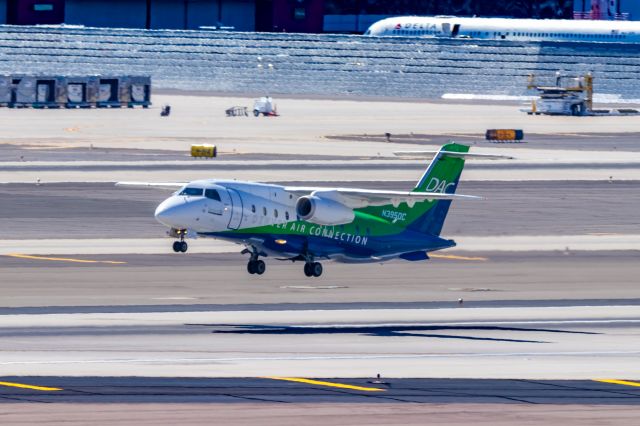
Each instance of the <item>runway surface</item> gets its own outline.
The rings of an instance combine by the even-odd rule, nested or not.
[[[520,112],[517,105],[437,102],[366,102],[362,100],[300,99],[282,99],[283,115],[276,118],[227,118],[223,113],[230,103],[243,104],[251,100],[239,98],[175,95],[156,96],[158,104],[169,103],[174,107],[171,117],[160,117],[158,110],[76,110],[70,111],[0,110],[0,122],[12,123],[0,139],[0,151],[5,159],[0,165],[0,182],[103,182],[121,180],[159,181],[186,181],[211,177],[263,181],[354,181],[371,179],[373,170],[379,181],[416,181],[426,162],[399,160],[392,153],[399,150],[434,149],[451,138],[474,144],[474,152],[516,154],[515,160],[484,163],[470,161],[463,179],[469,181],[569,180],[594,181],[640,180],[640,159],[637,145],[638,117],[532,117]],[[522,128],[530,137],[525,144],[488,144],[482,141],[486,128]],[[216,144],[221,156],[214,160],[193,161],[188,155],[191,144]],[[384,139],[385,132],[392,135],[391,144]]]
[[[384,142],[352,143],[327,139],[328,136],[363,135],[411,135],[474,135],[481,140],[488,128],[505,128],[524,129],[526,135],[559,135],[568,136],[597,134],[604,146],[623,148],[616,145],[617,139],[625,140],[625,134],[637,134],[640,116],[582,117],[530,116],[520,111],[520,105],[491,102],[447,102],[439,101],[407,102],[403,100],[369,102],[367,98],[307,99],[276,98],[280,117],[226,117],[224,111],[232,105],[252,105],[253,97],[211,96],[194,96],[187,93],[180,95],[154,95],[154,107],[147,109],[92,109],[69,110],[0,109],[0,122],[10,123],[0,140],[11,145],[53,148],[97,148],[94,159],[99,159],[101,148],[165,150],[180,151],[186,155],[191,143],[214,143],[223,152],[279,154],[312,156],[325,155],[369,156],[398,149],[399,145]],[[172,111],[171,117],[160,117],[160,106],[170,103]],[[415,144],[408,144],[409,148],[415,149]],[[617,136],[605,139],[614,132]]]
[[[125,403],[213,403],[246,404],[292,403],[299,404],[311,403],[404,404],[410,403],[429,404],[542,404],[565,405],[579,404],[592,405],[634,406],[640,404],[640,383],[630,382],[605,382],[594,380],[492,380],[433,379],[339,378],[317,378],[309,379],[287,378],[164,378],[122,377],[0,377],[0,403],[25,402],[56,402],[89,404],[102,403],[116,404]],[[27,385],[33,388],[20,388],[15,385]]]
[[[316,153],[312,158],[307,155],[281,153],[277,154],[236,152],[220,147],[219,158],[216,163],[232,161],[269,161],[304,160],[326,161],[370,159],[378,152],[369,151],[369,145],[373,143],[394,146],[413,145],[414,150],[431,149],[435,146],[444,144],[452,140],[471,145],[476,148],[480,147],[507,151],[517,156],[524,150],[622,151],[635,152],[640,150],[639,133],[594,133],[596,134],[571,133],[551,135],[527,133],[523,141],[516,143],[498,143],[485,140],[482,134],[469,134],[453,133],[440,135],[426,134],[393,134],[387,142],[385,134],[326,135],[328,141],[340,141],[362,147],[361,151],[352,156]],[[36,149],[31,145],[7,141],[0,145],[0,153],[4,161],[0,168],[16,167],[18,163],[23,163],[21,168],[32,168],[37,163],[48,163],[49,168],[74,168],[73,162],[85,162],[102,163],[106,166],[119,162],[156,162],[160,164],[171,161],[185,164],[194,164],[193,158],[183,150],[170,150],[161,145],[154,149],[88,147],[79,143],[61,147],[43,144]]]
[[[0,350],[0,375],[39,376],[252,377],[275,376],[310,378],[317,377],[370,377],[378,373],[386,377],[532,379],[589,379],[633,380],[640,376],[637,360],[640,355],[640,312],[637,305],[544,307],[459,307],[428,309],[366,309],[239,311],[77,313],[3,315],[0,330],[3,344]]]
[[[640,234],[636,218],[637,207],[640,200],[640,181],[592,182],[579,181],[523,182],[470,182],[463,179],[459,186],[458,193],[483,196],[485,200],[457,202],[452,205],[443,233],[448,236],[467,235],[489,236],[512,235],[571,235],[597,233]],[[113,183],[62,183],[37,186],[33,184],[16,184],[0,185],[0,195],[3,201],[0,205],[0,231],[4,239],[89,238],[147,238],[165,236],[165,228],[154,220],[153,213],[157,205],[171,194],[170,190],[114,187]],[[336,185],[379,189],[402,190],[414,187],[414,181],[399,182],[340,182]],[[290,182],[296,184],[327,186],[331,182]]]
[[[640,285],[640,230],[637,223],[640,163],[636,117],[531,117],[518,112],[515,105],[379,102],[285,99],[278,119],[226,119],[222,108],[243,99],[162,95],[157,102],[170,102],[175,112],[168,120],[158,118],[158,109],[125,111],[0,111],[0,122],[11,122],[0,142],[0,182],[29,182],[0,185],[0,287],[0,400],[4,422],[15,424],[61,420],[80,425],[90,416],[95,423],[182,424],[214,419],[218,423],[300,424],[300,420],[326,424],[449,424],[577,424],[634,423],[640,414]],[[326,263],[322,278],[305,279],[301,263],[279,262],[268,257],[265,276],[249,276],[239,246],[199,239],[191,242],[188,254],[171,254],[166,230],[152,218],[155,208],[171,191],[113,187],[114,180],[185,180],[220,177],[325,186],[351,186],[375,189],[410,189],[428,160],[392,158],[394,150],[430,149],[450,138],[474,144],[474,151],[519,156],[515,161],[469,162],[457,192],[486,197],[483,201],[454,203],[442,234],[460,242],[457,249],[434,253],[429,262],[352,265]],[[488,126],[525,128],[528,143],[495,145],[478,140]],[[216,143],[223,155],[214,161],[194,161],[185,154],[192,143]]]
[[[220,160],[154,162],[102,162],[76,163],[72,162],[32,164],[22,162],[0,165],[0,183],[112,182],[117,181],[158,182],[187,182],[200,179],[238,179],[261,182],[277,182],[297,180],[308,182],[324,180],[335,184],[342,181],[381,181],[385,182],[416,181],[426,167],[426,160],[371,159],[355,160],[337,160],[316,162],[291,160],[283,161],[232,161]],[[493,164],[470,164],[465,170],[464,177],[465,181],[608,181],[640,180],[640,157],[635,153],[590,152],[582,159],[574,158],[570,151],[563,151],[561,157],[552,162],[548,153],[561,151],[547,151],[534,160],[498,160]],[[484,154],[508,154],[507,150],[493,150]],[[331,148],[317,147],[323,151]],[[430,146],[432,151],[438,146]]]
[[[415,144],[414,149],[419,150],[421,145],[444,144],[451,140],[477,147],[483,147],[508,150],[512,155],[518,156],[519,151],[529,149],[588,151],[618,151],[637,152],[640,148],[638,141],[640,135],[636,133],[587,133],[573,132],[550,134],[531,133],[526,132],[522,141],[509,141],[503,142],[487,141],[484,134],[465,134],[456,132],[449,134],[436,135],[430,134],[394,134],[387,140],[386,135],[364,134],[342,135],[329,135],[326,139],[354,142],[363,142],[363,146],[376,142],[390,142],[396,144]]]
[[[609,405],[489,404],[463,403],[459,404],[383,403],[288,403],[246,402],[241,404],[191,403],[98,404],[76,403],[57,404],[31,403],[26,408],[24,404],[2,404],[3,419],[12,424],[25,424],[58,422],[71,425],[85,425],[88,417],[93,425],[131,424],[152,426],[163,425],[212,423],[230,425],[261,424],[283,426],[298,426],[302,421],[306,424],[375,425],[398,424],[416,426],[424,425],[426,420],[431,425],[461,426],[471,424],[499,426],[516,424],[598,426],[605,424],[630,425],[636,421],[639,413],[638,407],[630,405]]]
[[[310,309],[325,309],[325,304],[341,304],[343,308],[367,309],[369,303],[399,303],[398,307],[432,307],[430,303],[441,302],[447,307],[456,306],[457,298],[464,298],[466,307],[480,301],[500,305],[501,301],[521,301],[527,306],[544,306],[552,301],[573,301],[577,304],[590,305],[589,301],[617,299],[619,303],[638,301],[640,297],[638,251],[608,251],[604,252],[499,252],[476,253],[454,256],[433,257],[430,261],[410,264],[404,261],[365,265],[326,263],[323,276],[317,280],[304,277],[301,263],[281,262],[267,259],[267,272],[260,277],[246,274],[246,258],[238,253],[220,254],[197,254],[66,256],[40,259],[0,256],[0,273],[3,291],[3,310],[24,307],[43,307],[36,312],[46,313],[51,307],[67,307],[65,312],[82,312],[85,306],[152,306],[183,305],[215,310],[215,306],[255,304],[257,308],[283,304],[285,310],[292,304],[308,305]]]
[[[61,259],[0,257],[4,307],[0,312],[0,375],[92,376],[257,377],[267,375],[305,377],[369,377],[380,372],[385,377],[461,378],[582,379],[605,378],[639,380],[637,359],[640,354],[640,289],[637,285],[637,252],[520,253],[481,253],[473,257],[436,258],[408,269],[403,261],[379,265],[353,265],[327,264],[326,275],[319,279],[304,279],[298,264],[270,265],[268,273],[260,277],[246,275],[244,260],[240,255],[149,255],[99,256],[93,261],[126,263],[79,263]]]

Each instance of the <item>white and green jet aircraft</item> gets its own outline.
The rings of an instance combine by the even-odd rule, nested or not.
[[[262,275],[266,270],[265,262],[261,258],[274,257],[279,260],[304,261],[304,274],[309,277],[319,277],[323,270],[320,260],[332,260],[342,262],[378,262],[399,258],[410,261],[427,260],[428,252],[454,247],[456,242],[439,237],[452,200],[480,198],[454,194],[467,156],[483,156],[468,153],[470,147],[450,142],[438,150],[413,190],[409,191],[390,191],[347,188],[298,187],[248,182],[210,179],[183,183],[159,183],[121,182],[117,185],[172,187],[180,188],[174,194],[159,205],[155,212],[156,220],[172,229],[169,234],[179,239],[172,244],[174,252],[187,252],[187,244],[183,238],[189,234],[226,240],[246,246],[242,253],[251,255],[247,266],[248,273]]]

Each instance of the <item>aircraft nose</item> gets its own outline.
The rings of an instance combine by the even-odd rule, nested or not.
[[[155,213],[155,217],[157,221],[167,226],[178,229],[186,229],[191,221],[189,213],[189,207],[187,202],[183,198],[174,196],[169,198],[161,203],[156,209]]]

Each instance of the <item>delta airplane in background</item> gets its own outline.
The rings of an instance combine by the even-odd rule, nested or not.
[[[640,43],[640,22],[628,21],[586,20],[547,20],[525,19],[489,18],[462,18],[450,16],[421,17],[415,16],[403,16],[384,19],[375,23],[369,27],[365,34],[371,36],[392,36],[446,38],[499,40],[530,41],[569,41],[592,42]]]
[[[470,147],[450,142],[436,151],[427,169],[412,191],[394,191],[339,188],[298,187],[235,181],[207,180],[194,181],[187,184],[124,182],[116,184],[123,186],[179,187],[178,191],[159,205],[155,212],[156,219],[171,229],[170,235],[180,239],[174,242],[173,249],[177,252],[188,251],[184,236],[194,233],[202,237],[211,237],[230,241],[246,246],[242,253],[250,255],[247,269],[249,273],[261,275],[265,272],[265,263],[261,258],[272,256],[280,260],[303,261],[305,276],[318,278],[323,270],[320,260],[331,260],[343,262],[378,262],[399,258],[410,261],[427,260],[429,252],[456,246],[454,241],[439,237],[451,202],[457,199],[475,199],[479,197],[454,194],[467,156],[491,158],[497,156],[468,153]]]

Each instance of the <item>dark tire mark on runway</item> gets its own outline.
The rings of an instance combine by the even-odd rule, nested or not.
[[[561,388],[566,389],[571,389],[583,391],[598,392],[616,394],[633,396],[631,397],[640,399],[640,393],[626,392],[619,390],[609,389],[605,389],[603,383],[595,382],[587,382],[593,385],[603,385],[602,388],[570,386],[571,385],[548,382],[546,382],[531,380],[526,380],[522,379],[516,380],[513,381],[517,381],[530,384],[538,384],[544,386]]]
[[[179,312],[218,312],[241,311],[288,311],[311,310],[353,310],[416,309],[431,309],[450,308],[457,305],[451,301],[390,302],[372,302],[310,303],[219,304],[149,305],[95,306],[38,306],[16,307],[0,307],[0,315],[31,315],[88,313],[128,313]],[[541,307],[601,306],[616,306],[620,305],[635,306],[640,306],[640,299],[566,299],[562,300],[482,300],[465,302],[465,306],[478,308]],[[561,330],[557,332],[565,333],[588,334],[594,332],[573,331]],[[210,325],[208,324],[185,324],[189,325]],[[552,332],[545,328],[544,331]]]
[[[29,398],[19,397],[15,396],[13,397],[4,395],[0,395],[0,400],[4,400],[11,401],[19,402],[40,403],[52,403],[56,401],[36,400]]]

